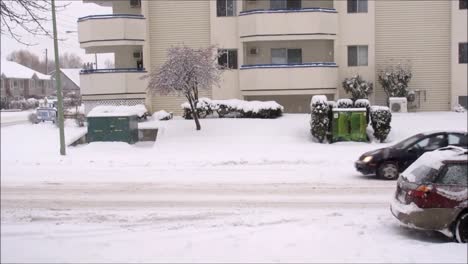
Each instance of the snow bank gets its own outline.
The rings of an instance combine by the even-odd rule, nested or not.
[[[147,110],[145,106],[141,104],[133,106],[98,106],[94,108],[88,113],[87,117],[97,117],[120,116],[131,116],[135,115],[139,117],[142,117],[146,112],[147,114]]]

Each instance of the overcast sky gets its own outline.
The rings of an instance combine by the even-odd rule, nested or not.
[[[68,1],[56,0],[57,5],[70,3],[65,9],[57,13],[58,39],[66,39],[66,41],[59,42],[59,53],[71,52],[81,56],[84,62],[94,62],[94,55],[85,55],[84,50],[79,47],[77,32],[66,34],[65,31],[77,31],[77,18],[97,14],[108,14],[112,12],[110,7],[104,7],[91,3],[84,4],[81,0]],[[6,35],[1,35],[1,58],[5,58],[10,53],[15,50],[26,49],[36,54],[41,58],[45,58],[45,49],[48,49],[49,58],[53,58],[53,50],[54,52],[53,40],[46,37],[36,37],[23,33],[24,41],[31,43],[38,43],[37,45],[29,47],[18,43]],[[98,55],[98,62],[101,66],[106,58],[111,58],[114,56],[104,55]],[[45,26],[52,30],[52,22]]]

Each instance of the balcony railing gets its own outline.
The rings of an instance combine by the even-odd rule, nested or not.
[[[242,70],[242,69],[271,68],[299,68],[320,67],[338,67],[336,63],[334,62],[314,62],[312,63],[291,64],[259,64],[243,65],[239,68]]]
[[[85,69],[81,70],[80,74],[86,74],[105,73],[115,73],[134,72],[146,72],[146,69],[144,68],[115,68],[113,69]]]
[[[305,8],[293,9],[289,8],[291,9],[257,9],[242,11],[239,14],[239,16],[245,15],[256,14],[280,13],[284,13],[303,12],[318,12],[333,13],[337,13],[336,9],[332,8]]]
[[[110,19],[119,18],[138,19],[145,19],[143,15],[125,14],[106,14],[104,15],[93,15],[82,17],[78,19],[78,22],[84,21],[92,19]]]

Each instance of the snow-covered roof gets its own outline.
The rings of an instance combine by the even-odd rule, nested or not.
[[[139,105],[131,106],[109,106],[105,105],[99,106],[94,107],[88,114],[87,117],[95,117],[126,116],[131,116],[135,115],[139,117],[143,116],[147,111],[146,107],[144,105],[140,104]]]
[[[69,68],[65,69],[64,68],[60,69],[63,74],[79,87],[80,87],[80,73],[81,69],[77,68]]]
[[[50,80],[51,76],[40,73],[18,63],[2,59],[1,62],[1,75],[7,77],[5,78],[26,79],[32,79],[35,75],[38,79],[43,80]]]

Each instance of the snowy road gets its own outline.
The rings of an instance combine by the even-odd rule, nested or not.
[[[118,183],[40,182],[2,183],[1,190],[1,236],[2,262],[249,262],[413,262],[466,263],[466,245],[453,243],[442,235],[435,232],[421,232],[402,228],[389,212],[388,204],[394,190],[394,182],[371,181],[364,187],[340,185],[301,184],[207,183],[184,184],[166,183]]]

